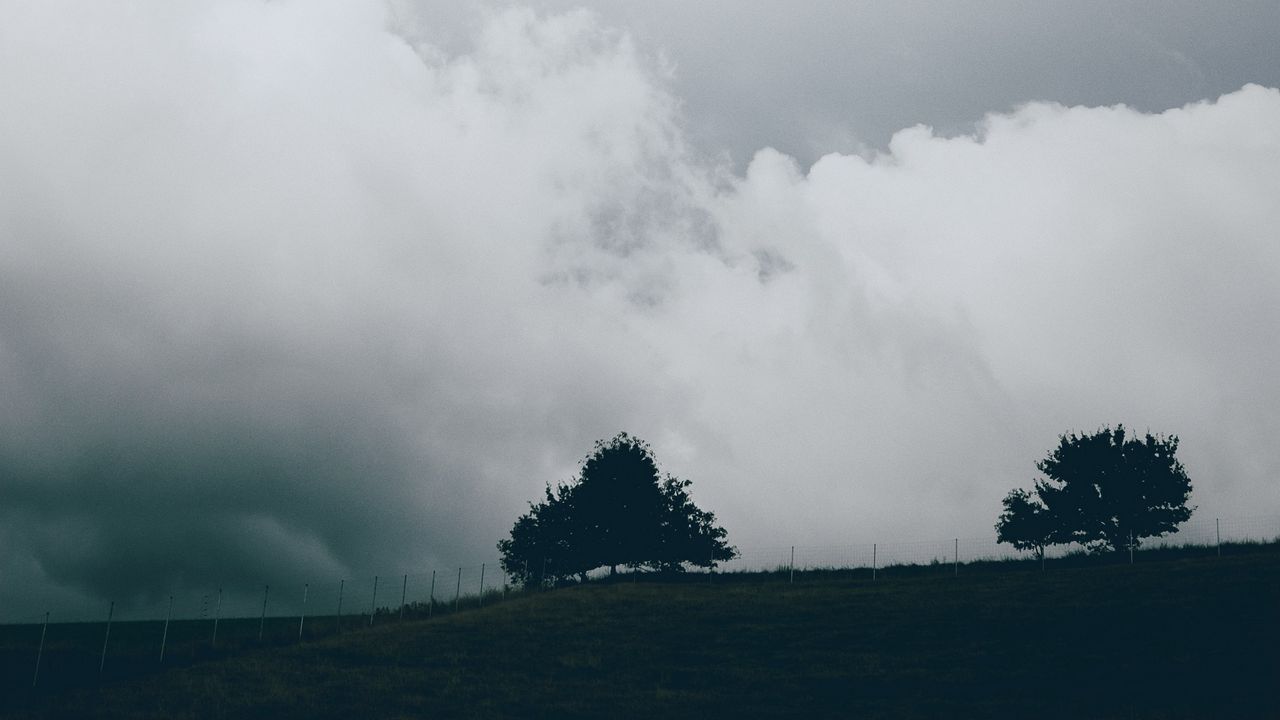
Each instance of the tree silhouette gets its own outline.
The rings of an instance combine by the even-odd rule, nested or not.
[[[597,440],[593,453],[585,459],[578,484],[573,490],[573,509],[580,531],[584,554],[594,567],[608,566],[614,574],[618,565],[640,565],[659,556],[661,551],[664,502],[660,486],[660,477],[656,462],[648,445],[639,439],[621,433],[608,442]]]
[[[544,501],[530,505],[530,510],[515,521],[510,537],[498,543],[504,569],[524,583],[539,582],[545,577],[557,580],[577,575],[582,580],[590,570],[607,566],[614,575],[619,566],[678,572],[687,564],[709,568],[736,555],[736,551],[725,543],[726,532],[715,524],[715,515],[697,508],[687,493],[690,482],[669,476],[662,480],[650,447],[639,439],[622,432],[608,441],[597,441],[592,454],[586,457],[576,483],[546,488]]]
[[[549,579],[553,581],[574,575],[584,576],[590,567],[579,553],[580,543],[574,542],[579,533],[573,524],[574,518],[571,509],[571,488],[562,484],[554,490],[548,484],[543,502],[530,504],[530,510],[517,519],[508,538],[498,542],[498,548],[502,555],[502,565],[511,577],[522,585],[529,586]]]
[[[699,567],[713,567],[719,562],[733,559],[737,554],[736,549],[725,543],[726,531],[715,524],[715,514],[699,509],[686,492],[692,481],[669,476],[663,480],[661,488],[663,499],[663,519],[660,552],[656,558],[644,564],[655,569],[670,572],[681,572],[685,563]]]
[[[1131,437],[1121,423],[1113,430],[1107,427],[1089,435],[1061,435],[1058,446],[1036,465],[1046,477],[1036,482],[1034,495],[1017,489],[1004,499],[1005,510],[997,524],[998,539],[1023,549],[1033,549],[1039,544],[1077,542],[1094,550],[1122,550],[1138,546],[1142,538],[1160,536],[1176,530],[1178,524],[1188,519],[1195,508],[1186,505],[1192,487],[1184,466],[1175,457],[1179,442],[1177,436],[1161,437],[1148,433],[1142,438]]]
[[[1099,549],[1123,550],[1136,545],[1145,537],[1158,537],[1176,530],[1177,525],[1189,518],[1194,509],[1186,506],[1192,487],[1185,469],[1175,456],[1179,441],[1176,436],[1156,437],[1148,432],[1142,440],[1129,436],[1122,424],[1115,429],[1105,428],[1091,435],[1063,435],[1056,449],[1037,465],[1048,479],[1037,486],[1041,499],[1065,525],[1064,531],[1071,540]]]
[[[1002,501],[1004,509],[995,526],[998,542],[1011,544],[1018,550],[1032,550],[1043,566],[1046,548],[1057,541],[1059,534],[1059,527],[1057,521],[1039,499],[1027,491],[1019,488],[1011,491]]]

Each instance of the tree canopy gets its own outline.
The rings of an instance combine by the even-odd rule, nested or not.
[[[516,520],[509,537],[497,543],[505,571],[525,583],[576,576],[584,579],[589,571],[606,566],[614,573],[619,566],[681,572],[686,566],[711,567],[736,555],[736,550],[725,543],[726,531],[715,524],[715,514],[698,509],[687,492],[691,482],[671,476],[662,477],[649,444],[622,432],[608,441],[598,440],[574,482],[546,488],[544,498]]]
[[[1045,545],[1075,542],[1095,550],[1121,550],[1137,546],[1143,538],[1161,536],[1174,531],[1195,509],[1186,505],[1192,488],[1184,466],[1175,457],[1179,441],[1177,436],[1154,436],[1149,432],[1140,438],[1129,434],[1121,423],[1114,430],[1107,426],[1092,434],[1060,435],[1059,444],[1036,466],[1045,476],[1035,481],[1034,493],[1015,489],[1004,500],[1004,510],[996,525],[998,541],[1042,553]]]
[[[1029,492],[1019,488],[1011,491],[1002,501],[1004,509],[996,524],[997,541],[1012,544],[1016,549],[1034,551],[1036,557],[1043,561],[1046,546],[1054,543],[1057,530],[1054,520],[1045,506]]]

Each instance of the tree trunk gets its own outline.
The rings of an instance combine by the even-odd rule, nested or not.
[[[610,568],[610,575],[612,576],[616,576],[617,570],[617,566],[615,565],[611,565]]]

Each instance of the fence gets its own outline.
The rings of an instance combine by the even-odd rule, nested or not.
[[[14,618],[0,626],[0,688],[62,687],[200,661],[216,655],[261,646],[292,644],[406,619],[422,619],[478,607],[530,589],[513,587],[496,560],[485,563],[419,572],[321,580],[284,585],[210,586],[200,591],[103,603],[100,607]],[[872,578],[925,568],[944,575],[961,574],[967,564],[1029,557],[987,535],[916,542],[866,542],[843,545],[754,547],[741,549],[739,556],[705,575],[712,582],[716,575],[767,572],[792,582],[816,571],[851,570]],[[1128,559],[1139,563],[1144,552],[1165,548],[1192,548],[1210,555],[1233,551],[1242,543],[1275,542],[1280,536],[1280,516],[1191,521],[1170,536],[1144,541]],[[1051,562],[1082,551],[1078,547],[1052,547],[1047,554]]]
[[[1023,559],[1031,556],[999,542],[992,535],[943,538],[931,541],[893,542],[887,543],[867,542],[837,545],[795,545],[740,549],[739,557],[718,565],[717,572],[746,572],[782,570],[800,572],[816,570],[857,569],[877,570],[895,566],[941,565],[953,569],[966,563]],[[1135,559],[1144,552],[1175,547],[1201,547],[1214,553],[1224,543],[1272,542],[1280,537],[1280,516],[1258,516],[1243,518],[1197,520],[1184,523],[1177,532],[1160,538],[1146,538],[1135,547]],[[1046,549],[1046,557],[1051,560],[1085,552],[1080,545],[1055,545]]]
[[[473,565],[407,573],[282,584],[222,585],[157,597],[111,599],[96,607],[80,607],[13,618],[0,625],[0,710],[13,699],[10,692],[18,689],[18,702],[33,689],[53,691],[185,665],[252,648],[296,644],[382,624],[460,612],[499,600],[514,590],[496,561]]]

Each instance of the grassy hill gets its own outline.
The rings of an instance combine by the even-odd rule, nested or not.
[[[1271,544],[1234,557],[1179,557],[1129,564],[1039,568],[1021,563],[961,566],[958,578],[945,568],[871,579],[853,573],[806,573],[791,585],[782,574],[732,575],[685,583],[603,583],[532,594],[480,609],[426,620],[406,620],[287,647],[248,649],[156,673],[38,694],[8,707],[15,717],[232,718],[499,717],[849,717],[1280,718],[1280,548]]]

